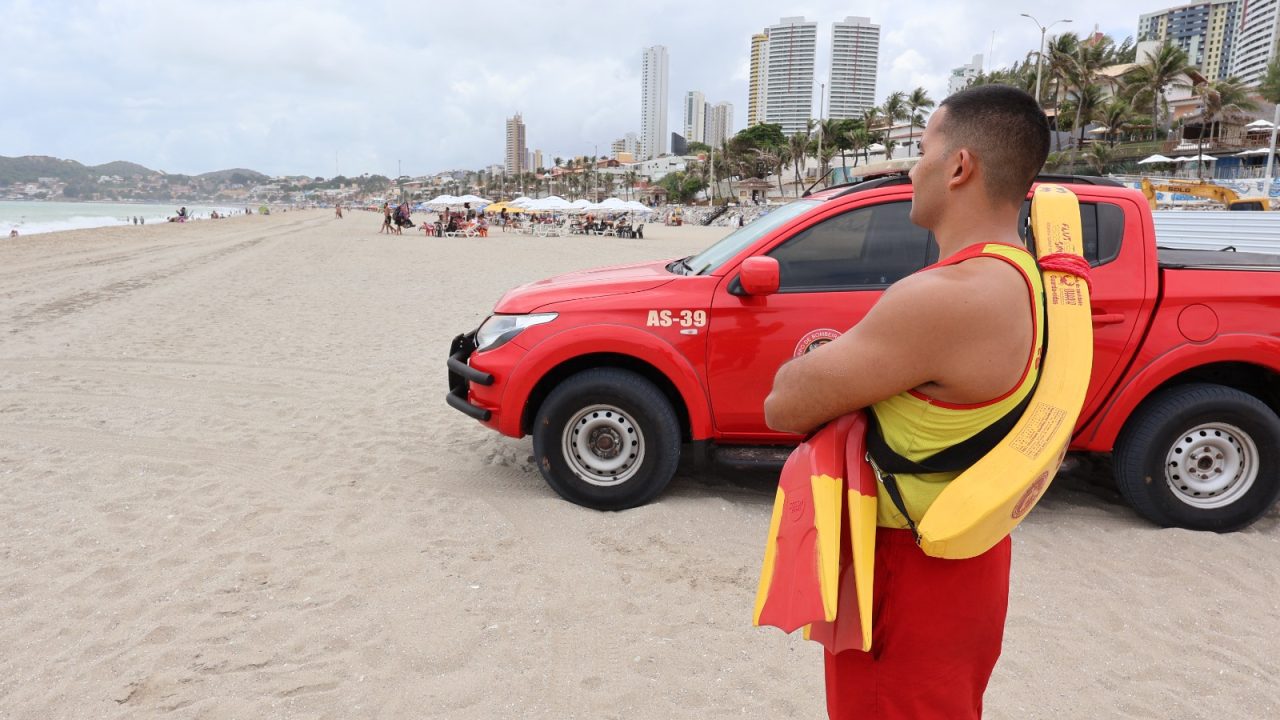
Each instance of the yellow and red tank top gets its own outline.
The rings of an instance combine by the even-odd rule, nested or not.
[[[872,405],[884,439],[890,448],[908,460],[919,461],[969,438],[993,423],[1018,405],[1032,390],[1038,375],[1044,335],[1043,288],[1041,277],[1033,257],[1023,248],[1000,243],[986,243],[971,246],[918,272],[926,272],[934,268],[954,265],[979,256],[1006,261],[1019,270],[1026,281],[1034,328],[1033,342],[1021,379],[1007,392],[986,402],[967,404],[948,403],[914,390],[904,392]],[[934,500],[959,472],[924,474],[895,474],[908,513],[917,524]],[[907,524],[882,485],[878,484],[877,523],[880,527],[907,528]]]

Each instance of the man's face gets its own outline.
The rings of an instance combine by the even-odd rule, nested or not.
[[[944,132],[945,115],[947,111],[945,107],[933,112],[920,140],[920,158],[909,173],[913,187],[913,196],[910,218],[914,224],[927,229],[933,229],[938,221],[946,195],[946,187],[950,174],[948,169],[946,139]]]

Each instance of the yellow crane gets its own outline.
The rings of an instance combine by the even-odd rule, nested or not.
[[[1176,181],[1153,183],[1147,177],[1141,180],[1141,189],[1153,211],[1157,208],[1156,192],[1179,193],[1209,199],[1220,203],[1232,211],[1270,211],[1270,202],[1268,198],[1262,197],[1241,198],[1234,190],[1204,181]]]

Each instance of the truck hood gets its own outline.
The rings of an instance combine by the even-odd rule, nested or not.
[[[578,271],[537,281],[516,287],[505,293],[495,306],[494,312],[502,314],[520,314],[532,312],[548,304],[651,290],[672,281],[676,276],[665,269],[670,260],[663,260]]]

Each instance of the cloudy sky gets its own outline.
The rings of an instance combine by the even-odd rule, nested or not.
[[[505,117],[522,112],[530,147],[542,149],[545,157],[608,153],[610,141],[639,128],[641,49],[654,43],[667,46],[670,59],[669,131],[682,132],[681,103],[686,90],[701,89],[709,101],[733,103],[735,131],[745,124],[750,36],[786,14],[819,21],[817,83],[826,72],[832,21],[859,14],[882,26],[877,97],[923,85],[936,100],[945,95],[948,72],[981,52],[988,68],[1008,65],[1039,45],[1040,32],[1023,11],[1046,24],[1067,16],[1074,22],[1050,30],[1103,31],[1118,40],[1136,33],[1138,14],[1176,5],[1172,0],[1077,0],[1073,2],[978,0],[890,0],[708,3],[597,0],[456,2],[280,0],[199,2],[135,0],[0,0],[0,155],[51,155],[96,164],[122,158],[171,173],[196,173],[243,166],[271,174],[419,174],[502,162]]]

